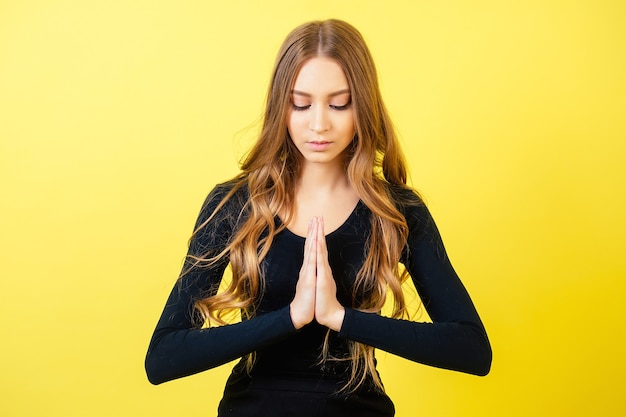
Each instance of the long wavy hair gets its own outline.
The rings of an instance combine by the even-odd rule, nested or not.
[[[355,115],[355,137],[345,154],[345,166],[348,179],[360,199],[372,213],[365,260],[357,275],[353,288],[354,307],[363,311],[380,313],[390,290],[394,301],[391,315],[396,319],[407,315],[406,306],[401,286],[408,276],[398,264],[407,240],[408,230],[406,220],[397,207],[393,189],[406,187],[406,164],[380,93],[375,65],[364,39],[354,27],[340,20],[312,21],[299,26],[289,34],[280,48],[271,79],[259,138],[242,162],[241,173],[233,179],[234,186],[206,221],[197,228],[196,234],[208,224],[223,205],[240,189],[247,188],[250,193],[244,208],[246,216],[232,236],[226,248],[219,253],[209,253],[192,259],[192,266],[209,265],[228,259],[231,265],[232,280],[224,292],[196,301],[195,308],[203,320],[224,324],[225,312],[240,309],[245,316],[253,316],[256,302],[263,293],[264,281],[260,267],[270,248],[275,237],[293,217],[295,187],[300,175],[301,155],[289,137],[287,123],[291,102],[291,91],[301,66],[312,57],[327,57],[336,61],[344,71],[348,82]],[[335,358],[330,355],[327,335],[320,358],[321,363],[330,360],[348,360],[352,362],[350,378],[342,390],[353,391],[371,377],[377,387],[384,390],[376,371],[373,347],[350,341],[350,358]],[[277,226],[274,219],[278,213],[284,220]],[[251,354],[248,359],[249,370],[254,360]]]

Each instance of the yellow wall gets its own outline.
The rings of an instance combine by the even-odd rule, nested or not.
[[[225,367],[156,387],[147,384],[142,364],[148,339],[179,268],[197,211],[209,188],[237,172],[237,161],[254,135],[274,55],[286,32],[302,21],[339,16],[362,30],[377,61],[386,100],[408,153],[413,181],[429,202],[454,263],[484,318],[494,349],[493,372],[484,379],[430,368],[381,353],[379,367],[400,416],[528,416],[617,415],[626,408],[623,389],[626,314],[623,307],[626,271],[624,210],[626,137],[626,3],[622,1],[286,1],[38,1],[0,0],[0,416],[213,416],[229,369]]]

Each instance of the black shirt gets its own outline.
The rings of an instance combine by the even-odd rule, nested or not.
[[[201,329],[194,325],[193,301],[217,292],[228,259],[210,268],[195,268],[185,275],[172,290],[152,338],[146,359],[146,368],[149,380],[156,384],[212,368],[256,351],[255,365],[251,376],[243,376],[242,365],[236,366],[225,391],[225,398],[229,397],[229,390],[241,390],[241,378],[264,380],[286,378],[316,381],[321,380],[331,381],[345,378],[347,363],[319,365],[321,347],[328,330],[314,321],[296,332],[290,317],[289,304],[293,299],[303,257],[305,239],[285,229],[276,235],[270,250],[262,265],[266,282],[255,316],[236,324]],[[330,352],[339,357],[346,356],[347,340],[357,341],[424,364],[480,375],[488,374],[491,362],[491,350],[485,330],[469,296],[450,263],[433,219],[417,195],[405,189],[397,189],[399,208],[406,218],[409,228],[408,241],[401,260],[411,277],[432,323],[394,319],[371,313],[362,312],[352,308],[352,284],[364,260],[372,212],[360,201],[347,220],[337,229],[326,236],[330,264],[337,287],[337,298],[347,311],[340,332],[329,332]],[[246,215],[243,209],[248,190],[241,188],[221,209],[211,222],[191,239],[188,253],[197,256],[204,254],[207,249],[219,250],[224,248],[233,231]],[[196,223],[196,227],[205,221],[233,185],[228,183],[216,187],[207,198]]]

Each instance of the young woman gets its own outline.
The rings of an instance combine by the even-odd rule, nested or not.
[[[149,346],[145,367],[150,381],[155,384],[200,372],[242,357],[226,384],[218,416],[394,416],[394,406],[384,390],[375,367],[375,347],[423,364],[480,375],[489,373],[492,352],[485,330],[471,300],[450,263],[432,217],[416,193],[406,185],[406,168],[399,145],[380,95],[375,68],[366,44],[357,30],[341,20],[305,23],[288,35],[279,52],[269,90],[261,135],[244,161],[240,175],[212,190],[201,210],[179,281],[168,299]],[[401,283],[410,276],[433,323],[408,321]],[[225,292],[217,293],[226,265],[231,264],[233,279]],[[395,300],[391,318],[379,314],[389,291]],[[224,323],[225,312],[240,309],[243,321],[235,324]]]

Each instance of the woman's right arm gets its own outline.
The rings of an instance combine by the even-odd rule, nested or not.
[[[229,260],[225,259],[207,268],[193,268],[180,279],[174,287],[169,296],[150,342],[145,362],[145,367],[150,383],[157,384],[203,371],[223,364],[282,339],[295,331],[290,317],[289,306],[276,311],[255,317],[235,324],[205,328],[198,328],[193,305],[196,300],[216,293]],[[188,255],[194,256],[202,255],[208,250],[216,253],[225,247],[233,228],[233,222],[227,219],[238,216],[241,206],[237,207],[234,198],[219,210],[235,210],[232,216],[222,216],[220,212],[198,233],[190,241]],[[205,202],[196,223],[196,228],[203,223],[211,214],[228,190],[223,186],[218,186],[211,193]],[[183,270],[190,267],[189,256],[187,257]]]

